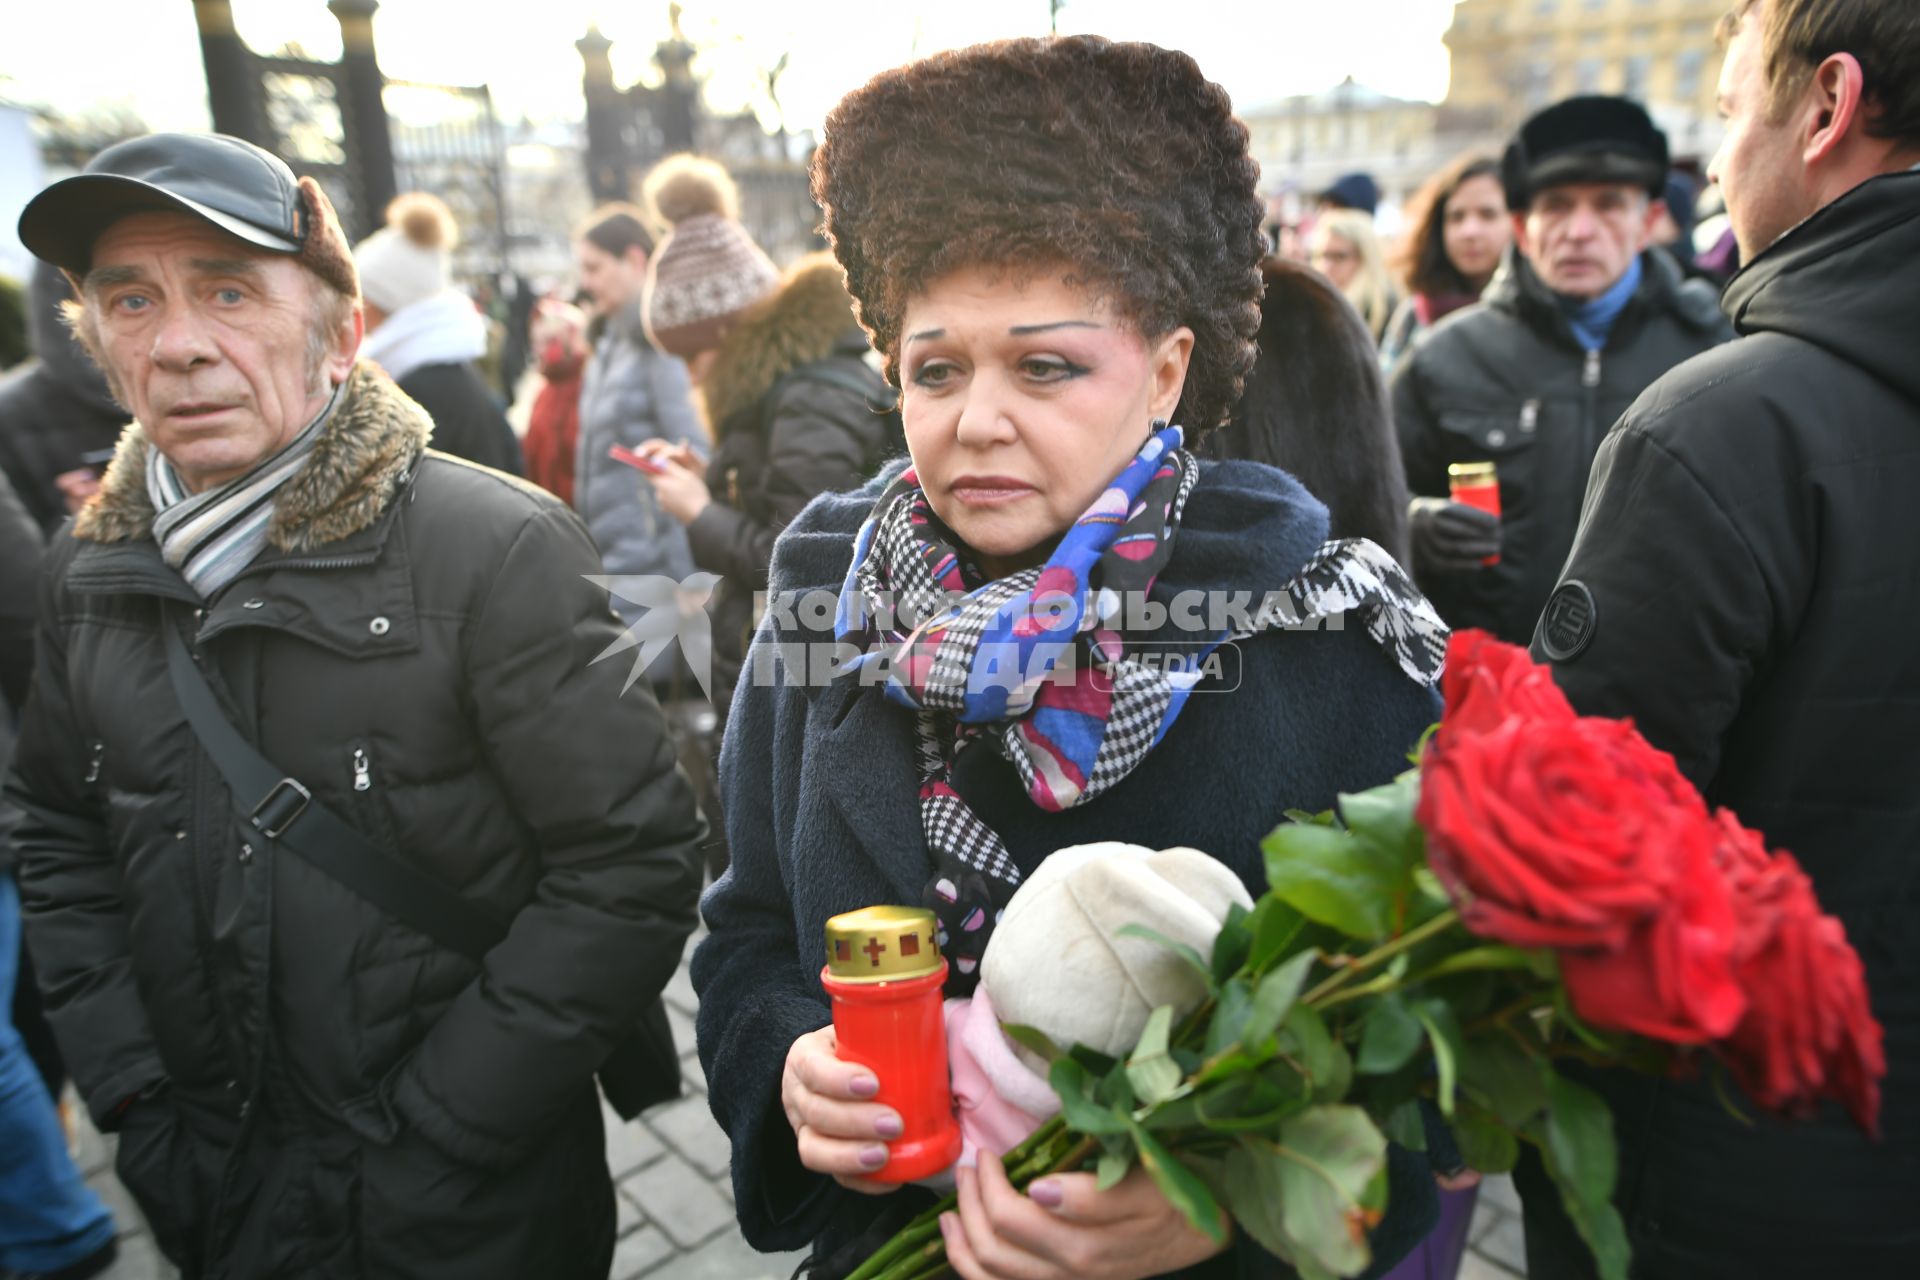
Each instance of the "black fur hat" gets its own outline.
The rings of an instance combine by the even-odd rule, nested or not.
[[[1671,161],[1667,139],[1640,105],[1623,97],[1584,96],[1568,99],[1539,111],[1524,124],[1502,159],[1502,179],[1510,209],[1524,212],[1535,194],[1552,186],[1575,182],[1628,183],[1644,187],[1653,198],[1661,197]]]

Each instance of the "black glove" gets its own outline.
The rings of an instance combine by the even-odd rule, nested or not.
[[[1456,572],[1478,569],[1486,559],[1499,553],[1501,543],[1499,518],[1477,508],[1443,498],[1421,497],[1413,499],[1409,509],[1409,529],[1412,554],[1417,570]]]

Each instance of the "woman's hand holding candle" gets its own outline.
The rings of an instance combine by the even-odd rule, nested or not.
[[[886,1141],[901,1136],[901,1118],[890,1108],[871,1101],[880,1086],[873,1072],[863,1065],[842,1061],[836,1054],[836,1031],[829,1025],[798,1037],[789,1050],[782,1079],[781,1098],[786,1118],[796,1134],[800,1162],[805,1168],[832,1176],[841,1185],[864,1194],[881,1195],[897,1190],[899,1184],[875,1181],[869,1175],[885,1166],[888,1156]]]

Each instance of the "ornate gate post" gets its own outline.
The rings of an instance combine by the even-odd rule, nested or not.
[[[371,22],[379,0],[329,0],[328,7],[340,24],[343,49],[339,80],[342,114],[348,132],[348,150],[355,172],[355,185],[359,191],[357,226],[347,229],[356,240],[370,234],[380,226],[387,206],[396,194],[395,170],[388,118],[383,99],[384,78],[378,66]]]
[[[276,143],[268,126],[259,72],[253,55],[238,35],[231,9],[231,0],[193,0],[209,95],[213,129],[272,150]]]

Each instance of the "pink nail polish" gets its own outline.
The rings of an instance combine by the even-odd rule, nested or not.
[[[1047,1209],[1058,1209],[1064,1202],[1063,1190],[1058,1183],[1050,1180],[1042,1180],[1034,1183],[1028,1189],[1029,1198]]]

